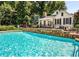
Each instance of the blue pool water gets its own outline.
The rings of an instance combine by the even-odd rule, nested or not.
[[[77,42],[73,39],[60,37],[52,36],[43,34],[39,34],[30,32],[12,32],[6,33],[8,32],[4,33],[0,33],[0,56],[5,56],[3,57],[8,56],[6,57],[11,56],[24,57],[24,56],[28,57],[27,56],[37,57],[35,56],[54,56],[52,57],[59,56],[73,56],[75,54],[75,57],[77,52],[77,56],[79,54],[78,50],[79,42]],[[77,47],[77,51],[75,52],[76,48],[74,47]]]

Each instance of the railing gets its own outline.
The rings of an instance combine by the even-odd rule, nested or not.
[[[74,44],[74,48],[73,55],[75,57],[79,57],[79,46],[75,46]]]

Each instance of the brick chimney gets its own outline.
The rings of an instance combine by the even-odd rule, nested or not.
[[[43,13],[44,18],[45,17],[47,16],[47,12],[45,10]]]

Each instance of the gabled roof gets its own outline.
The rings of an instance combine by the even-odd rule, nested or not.
[[[54,16],[58,15],[55,13],[60,11],[58,10],[57,10],[52,14],[50,15]]]
[[[74,15],[70,13],[69,13],[65,10],[56,10],[52,15],[52,16],[56,16],[58,14],[55,12],[59,12],[57,13],[61,12],[65,12],[70,15]]]
[[[50,16],[46,16],[42,18],[39,19],[45,19],[43,20],[51,18],[56,17],[59,13],[64,12],[68,14],[69,15],[74,15],[70,13],[69,13],[65,10],[57,10]],[[57,13],[58,11],[58,14]]]

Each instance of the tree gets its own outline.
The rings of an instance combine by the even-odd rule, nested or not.
[[[29,2],[23,1],[19,1],[17,5],[16,4],[16,9],[18,17],[17,17],[20,22],[21,20],[20,24],[23,20],[24,22],[26,19],[30,19],[25,17],[28,16],[29,17],[31,13],[30,14],[31,7],[31,3]]]
[[[18,15],[18,19],[23,20],[26,14],[25,10],[26,4],[27,3],[23,1],[19,1],[16,7],[16,10]]]
[[[75,22],[74,26],[79,25],[79,9],[75,14],[74,12],[74,16]]]
[[[38,23],[39,15],[34,14],[32,17],[31,23],[34,25],[37,25]]]
[[[32,11],[33,14],[36,14],[40,16],[43,16],[43,11],[45,11],[45,4],[48,2],[44,1],[35,1],[37,2],[32,2],[33,5],[31,6],[33,6]]]
[[[0,7],[4,2],[5,1],[0,1]]]
[[[23,22],[24,21],[28,22],[26,23],[33,25],[31,24],[36,24],[38,20],[39,17],[42,17],[44,12],[48,13],[47,14],[47,15],[51,15],[55,10],[61,10],[61,9],[65,10],[66,9],[65,2],[63,1],[3,1],[5,2],[0,2],[0,20],[3,21],[3,25],[4,24],[8,22],[8,24],[19,24]],[[5,20],[7,21],[4,21]]]
[[[50,16],[51,14],[52,13],[57,10],[66,10],[65,2],[63,1],[49,1],[47,6],[48,10],[47,11]]]
[[[32,24],[33,24],[37,25],[36,24],[38,21],[39,16],[40,17],[44,16],[43,13],[46,12],[48,14],[46,15],[51,15],[54,11],[59,10],[66,10],[65,2],[63,1],[35,1],[30,3],[32,3],[31,13],[32,15],[32,21],[31,19]],[[37,15],[38,17],[38,18],[36,17],[34,16]],[[36,18],[37,18],[37,19],[36,20]],[[36,22],[36,23],[35,23],[35,22]]]
[[[33,3],[32,7],[33,5],[32,12],[40,15],[41,16],[43,16],[43,12],[47,12],[47,14],[51,15],[54,11],[59,10],[66,10],[65,2],[63,1],[38,1],[34,2],[31,3]]]
[[[6,3],[3,3],[0,7],[0,20],[3,21],[1,24],[6,24],[7,25],[11,24],[11,15],[12,9],[10,5]]]

